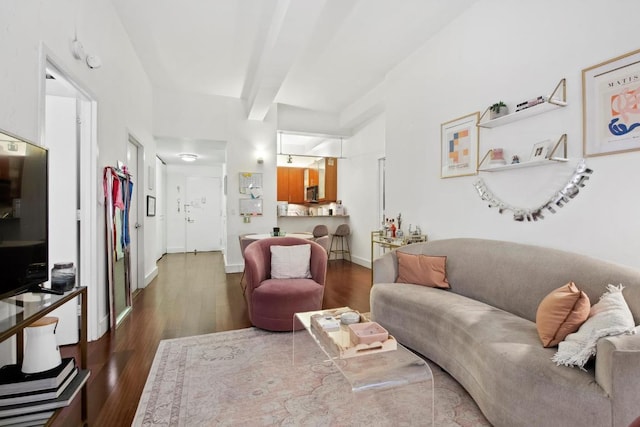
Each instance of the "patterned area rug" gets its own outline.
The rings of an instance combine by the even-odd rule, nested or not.
[[[339,426],[428,425],[424,418],[429,419],[430,393],[412,393],[403,395],[395,389],[374,393],[351,393],[349,384],[338,370],[329,362],[323,362],[322,354],[315,344],[296,348],[296,364],[292,364],[291,333],[272,333],[254,328],[161,341],[139,403],[133,426]],[[452,378],[429,360],[434,377],[435,397],[435,426],[490,426],[471,398]]]

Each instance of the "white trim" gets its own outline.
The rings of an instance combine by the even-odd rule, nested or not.
[[[94,184],[97,177],[98,152],[97,143],[97,97],[77,82],[81,81],[61,66],[62,63],[42,41],[39,47],[40,60],[38,84],[39,88],[38,113],[39,143],[44,146],[45,129],[46,85],[46,75],[47,69],[52,69],[77,90],[78,98],[84,117],[89,119],[90,127],[82,130],[90,134],[83,136],[89,140],[88,144],[80,143],[80,160],[81,168],[80,173],[81,193],[80,226],[81,246],[90,250],[81,250],[79,263],[82,267],[78,283],[88,286],[88,341],[97,340],[106,331],[102,326],[102,321],[98,319],[99,295],[104,288],[104,282],[98,280],[97,213],[98,187]]]
[[[144,287],[147,287],[158,275],[158,270],[157,266],[154,266],[153,270],[148,274],[145,276],[144,281]]]
[[[137,173],[136,177],[138,182],[134,183],[134,188],[133,195],[136,204],[138,217],[137,221],[140,226],[137,232],[137,282],[137,290],[146,287],[145,276],[145,221],[146,217],[145,194],[146,185],[145,160],[145,147],[135,135],[134,133],[127,128],[127,144],[130,143],[137,147],[137,163],[136,167]]]

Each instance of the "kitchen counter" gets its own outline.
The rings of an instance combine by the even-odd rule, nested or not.
[[[347,218],[350,216],[348,215],[288,215],[284,216],[278,216],[278,218]]]
[[[324,224],[328,227],[329,233],[333,233],[340,224],[347,223],[349,222],[349,215],[344,215],[340,216],[334,215],[324,215],[308,216],[277,216],[277,225],[282,230],[288,233],[299,232],[312,232],[316,225]]]

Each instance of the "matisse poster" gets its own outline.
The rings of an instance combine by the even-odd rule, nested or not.
[[[469,175],[475,175],[477,172],[478,150],[478,134],[477,125],[479,118],[479,111],[447,122],[441,125],[441,178],[445,178]]]
[[[583,147],[585,157],[598,156],[631,151],[640,150],[640,50],[583,70],[583,120],[584,136]]]

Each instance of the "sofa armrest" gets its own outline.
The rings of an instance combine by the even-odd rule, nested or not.
[[[392,251],[373,261],[373,284],[378,283],[392,283],[396,281],[397,275],[397,258],[394,251]]]
[[[640,326],[637,326],[634,335],[620,335],[599,339],[597,346],[596,368],[595,377],[597,382],[611,398],[612,404],[613,426],[627,426],[640,415]]]

